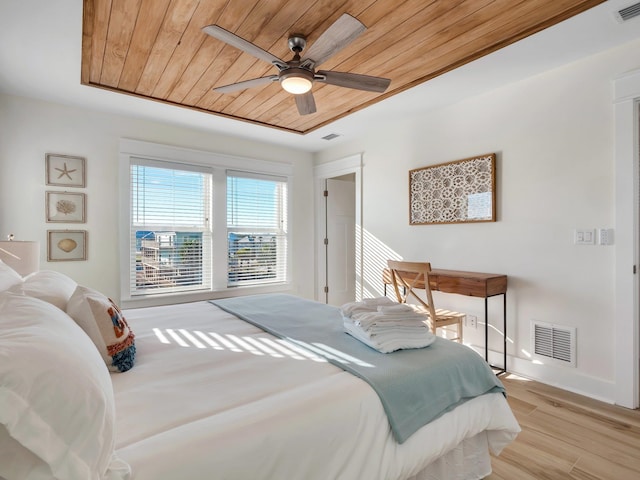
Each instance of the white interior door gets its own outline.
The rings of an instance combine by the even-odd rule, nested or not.
[[[615,257],[615,326],[615,403],[628,408],[638,408],[640,404],[640,305],[639,271],[640,245],[638,241],[640,233],[640,177],[638,173],[640,169],[640,69],[622,74],[614,80],[613,98],[615,125],[615,224],[616,228],[614,241]]]
[[[356,225],[355,188],[354,174],[338,178],[327,179],[326,226],[326,273],[327,303],[338,306],[355,300],[356,274],[355,254],[356,246],[355,223]]]

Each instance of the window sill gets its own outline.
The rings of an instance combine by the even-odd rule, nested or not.
[[[158,294],[130,298],[121,300],[121,307],[124,309],[131,309],[174,304],[202,301],[223,298],[272,293],[294,293],[294,289],[290,283],[284,283],[282,284],[255,286],[235,287],[222,290],[210,290],[194,292]]]

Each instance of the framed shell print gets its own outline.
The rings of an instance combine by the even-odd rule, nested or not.
[[[83,230],[47,230],[47,261],[76,261],[87,260],[87,231]]]

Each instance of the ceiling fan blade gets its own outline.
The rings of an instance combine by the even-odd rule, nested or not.
[[[304,115],[311,114],[316,112],[316,106],[315,101],[313,95],[311,91],[303,94],[294,95],[297,107],[300,115]]]
[[[330,71],[318,71],[316,75],[315,81],[343,87],[380,93],[384,92],[388,87],[391,81],[390,79],[359,74]]]
[[[345,12],[318,38],[304,55],[302,65],[313,68],[321,64],[357,38],[367,28],[358,20]]]
[[[286,67],[286,62],[248,41],[232,33],[217,25],[210,25],[202,28],[203,32],[234,47],[252,55],[259,59],[274,65],[281,69]]]
[[[257,78],[227,85],[213,88],[213,91],[220,93],[230,93],[241,90],[245,89],[264,85],[278,80],[278,75],[272,75],[270,76]]]

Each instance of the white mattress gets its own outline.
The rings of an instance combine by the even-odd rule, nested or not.
[[[117,454],[132,466],[132,480],[221,479],[408,479],[423,471],[425,467],[467,439],[478,436],[496,455],[516,437],[519,427],[502,394],[485,395],[467,402],[423,428],[401,445],[394,440],[382,406],[375,392],[362,380],[319,358],[298,352],[278,349],[280,340],[206,302],[187,304],[129,310],[124,313],[136,336],[137,364],[130,372],[112,375],[117,409]]]

